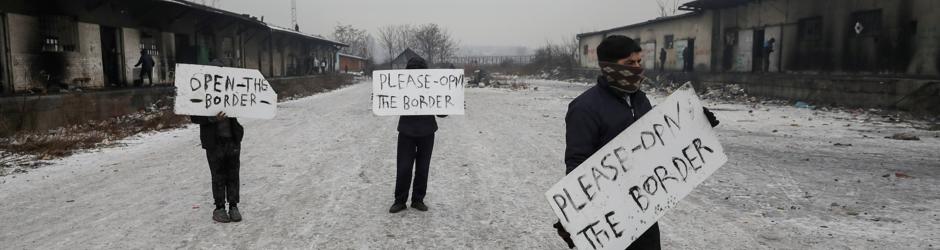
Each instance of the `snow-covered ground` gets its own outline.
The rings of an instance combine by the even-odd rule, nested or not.
[[[101,149],[72,156],[27,173],[0,177],[0,249],[110,249],[165,248],[272,249],[277,248],[342,249],[565,249],[551,225],[555,219],[542,193],[563,176],[564,120],[567,104],[589,85],[532,80],[529,90],[467,89],[468,115],[440,119],[430,177],[427,213],[410,209],[398,214],[389,214],[395,171],[396,118],[371,115],[368,83],[281,104],[277,119],[242,121],[246,128],[241,170],[243,223],[219,224],[213,222],[208,168],[195,126],[127,139],[127,146]],[[717,129],[731,160],[661,220],[662,239],[666,249],[940,249],[940,140],[937,133],[914,129],[908,124],[861,120],[849,113],[816,111],[782,106],[752,106],[740,104],[713,104],[722,125]],[[883,138],[898,132],[911,132],[921,136],[921,141],[900,141]]]

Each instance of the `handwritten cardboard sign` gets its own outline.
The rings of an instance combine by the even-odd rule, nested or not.
[[[228,117],[270,119],[276,115],[277,95],[269,83],[258,70],[200,65],[182,64],[177,64],[175,78],[176,96],[174,110],[177,115],[214,116],[221,111],[226,113]]]
[[[723,149],[702,110],[702,105],[690,84],[686,84],[637,121],[549,189],[545,195],[554,212],[571,235],[578,249],[624,249],[696,187],[728,160]]]
[[[372,110],[375,115],[384,116],[419,115],[464,115],[464,95],[465,81],[462,69],[421,69],[419,70],[385,70],[373,72],[373,87]]]

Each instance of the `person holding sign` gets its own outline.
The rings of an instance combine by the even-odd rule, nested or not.
[[[212,191],[215,207],[212,219],[218,222],[224,223],[241,221],[242,217],[237,207],[239,200],[239,186],[240,150],[244,129],[235,118],[226,117],[225,112],[219,112],[215,117],[191,116],[191,121],[200,125],[200,139],[202,147],[206,150],[211,176]],[[225,207],[226,199],[229,205],[229,209],[227,213]]]
[[[413,188],[411,207],[421,211],[427,211],[428,207],[423,202],[426,192],[429,167],[433,149],[434,135],[438,128],[435,117],[431,115],[405,116],[400,116],[398,127],[399,132],[397,158],[397,172],[395,190],[395,200],[388,212],[397,213],[406,209],[406,203],[409,189],[412,184],[412,171],[414,171]],[[423,59],[415,57],[409,60],[405,69],[428,69],[427,64]],[[438,117],[446,117],[446,115],[438,115]]]
[[[642,59],[642,48],[633,40],[624,36],[615,35],[605,38],[596,49],[601,73],[595,86],[587,90],[571,102],[565,119],[566,127],[566,143],[565,156],[566,174],[571,172],[598,150],[620,134],[653,108],[646,95],[641,89],[643,82],[647,79],[643,76]],[[632,243],[627,249],[661,249],[658,223],[655,223]],[[570,235],[558,221],[554,226],[559,234],[569,247],[575,247]],[[716,126],[719,122],[712,113],[706,109],[703,110],[712,126]]]

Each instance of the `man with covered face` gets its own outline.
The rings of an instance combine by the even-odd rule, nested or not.
[[[565,156],[566,174],[572,171],[588,158],[652,109],[651,103],[641,88],[646,79],[642,74],[642,49],[635,41],[627,37],[618,35],[605,38],[596,49],[601,73],[595,85],[570,102],[565,120],[566,126],[566,145]],[[651,227],[633,242],[627,249],[661,249],[658,223],[654,223]],[[558,234],[565,240],[569,247],[574,247],[570,234],[559,223],[554,224]],[[709,110],[703,109],[712,126],[716,126],[719,122]]]

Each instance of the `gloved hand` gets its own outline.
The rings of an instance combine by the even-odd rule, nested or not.
[[[714,113],[709,110],[708,108],[704,107],[703,106],[703,111],[710,124],[712,127],[716,127],[720,122],[717,118]]]
[[[571,238],[571,236],[565,229],[560,222],[556,222],[553,226],[557,230],[557,234],[565,241],[569,248],[574,248],[575,246]]]

